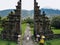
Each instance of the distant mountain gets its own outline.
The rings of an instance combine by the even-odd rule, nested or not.
[[[43,8],[40,10],[45,11],[46,15],[49,16],[53,16],[60,15],[60,10],[54,9],[45,9]]]
[[[60,15],[60,10],[48,9],[46,9],[42,8],[41,11],[45,11],[46,15],[49,16],[53,16]],[[25,18],[28,16],[29,17],[33,17],[34,15],[34,11],[33,10],[27,11],[29,10],[22,10],[22,12],[21,16]],[[10,12],[14,10],[15,9],[6,9],[8,10],[4,10],[0,11],[0,16],[3,16],[1,17],[6,16],[10,13]]]
[[[15,9],[6,9],[8,10],[4,10],[0,11],[0,16],[4,16],[3,17],[8,15],[10,12],[14,10]]]

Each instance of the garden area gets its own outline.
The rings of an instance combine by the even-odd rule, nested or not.
[[[21,25],[22,35],[24,35],[25,30],[27,25],[28,24],[24,23]]]
[[[60,29],[52,29],[53,33],[56,34],[60,34]]]
[[[45,45],[59,45],[60,43],[60,37],[59,39],[55,39],[49,40],[45,42]]]
[[[34,23],[32,19],[28,18],[26,20],[25,19],[21,25],[21,31],[22,29],[21,33],[22,31],[22,37],[23,39],[24,33],[28,22],[30,24],[31,30],[30,30],[33,35],[34,25]],[[60,23],[57,23],[60,22],[60,19],[59,21],[60,17],[59,19],[55,18],[54,18],[51,23],[52,23],[51,26],[55,28],[51,28],[51,29],[53,32],[53,34],[60,34]],[[54,39],[45,41],[45,45],[59,45],[60,43],[60,38],[58,38]],[[0,45],[17,45],[17,43],[12,41],[9,41],[0,39]],[[0,35],[1,33],[1,32],[3,29],[4,28],[0,28]],[[22,39],[21,41],[22,44]],[[56,21],[57,21],[58,22],[56,22]],[[0,22],[0,24],[1,24],[1,23]]]
[[[0,39],[0,45],[17,45],[16,42],[4,40]]]

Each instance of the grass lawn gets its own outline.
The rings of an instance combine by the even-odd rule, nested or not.
[[[31,28],[31,32],[33,35],[34,31],[33,33],[34,28]]]
[[[27,26],[25,22],[24,24],[21,25],[22,33],[23,36],[26,29]]]
[[[53,33],[56,34],[60,34],[60,29],[52,29]]]
[[[60,39],[54,39],[52,40],[46,41],[45,45],[50,45],[48,44],[53,45],[60,45]]]
[[[9,41],[3,40],[0,39],[0,45],[17,45],[16,42]]]
[[[60,45],[60,39],[55,39],[47,41],[46,41],[45,45],[50,45],[48,44],[53,45]],[[60,29],[52,29],[53,33],[56,34],[60,34]]]
[[[4,28],[0,28],[0,31],[4,30],[2,29]]]
[[[1,32],[3,29],[4,28],[0,28],[0,34]]]
[[[22,45],[22,40],[24,35],[25,29],[26,31],[27,24],[25,23],[23,24],[21,24],[22,35],[20,45]]]

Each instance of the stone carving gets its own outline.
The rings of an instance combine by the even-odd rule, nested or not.
[[[15,10],[13,11],[15,12],[10,11],[12,12],[7,16],[8,18],[8,20],[4,22],[3,27],[4,25],[4,30],[0,33],[2,33],[2,38],[5,39],[16,41],[17,41],[18,35],[21,34],[21,27],[20,29],[21,21],[21,0],[19,0],[18,5],[17,5]]]
[[[50,22],[49,18],[47,17],[44,11],[41,13],[41,9],[40,11],[37,1],[36,3],[36,0],[34,0],[34,35],[36,39],[36,35],[41,35],[39,36],[43,35],[47,37],[45,38],[52,38],[53,36],[53,32],[51,31]]]

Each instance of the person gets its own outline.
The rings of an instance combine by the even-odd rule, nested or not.
[[[44,45],[44,39],[42,37],[39,42],[40,45]]]
[[[27,42],[29,39],[29,35],[27,35]]]
[[[45,39],[44,41],[45,37],[46,36],[42,35],[40,40],[39,43],[40,45],[44,45]]]

